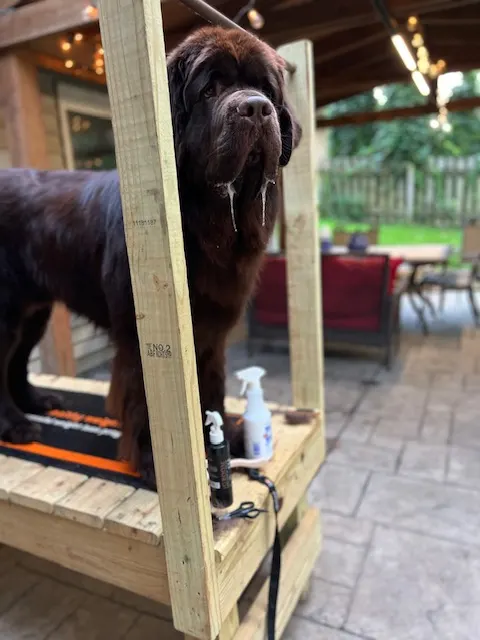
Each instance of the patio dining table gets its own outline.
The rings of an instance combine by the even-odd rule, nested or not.
[[[392,258],[401,258],[405,264],[410,268],[401,292],[407,294],[414,310],[418,317],[424,333],[428,334],[428,325],[425,316],[424,310],[427,306],[435,316],[435,310],[432,303],[423,292],[417,281],[417,272],[420,267],[429,266],[445,266],[453,251],[453,247],[448,244],[432,244],[371,245],[367,248],[366,253],[388,255]],[[342,246],[333,246],[328,253],[339,254],[350,253],[348,247]],[[415,298],[417,296],[423,304],[418,304]]]

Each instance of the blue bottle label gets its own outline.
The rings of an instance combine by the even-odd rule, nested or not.
[[[271,425],[270,424],[266,426],[264,435],[265,443],[266,447],[269,448],[273,445],[272,444],[273,437]]]

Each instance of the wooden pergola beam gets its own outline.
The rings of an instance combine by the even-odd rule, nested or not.
[[[427,103],[427,104],[410,107],[395,108],[381,111],[371,112],[352,113],[332,118],[317,118],[317,127],[321,128],[346,126],[353,125],[360,125],[373,122],[388,122],[398,119],[416,117],[437,112],[436,104]],[[480,95],[475,97],[463,98],[449,102],[448,106],[449,112],[469,111],[480,107]]]
[[[87,11],[88,3],[84,0],[40,0],[11,11],[0,17],[0,49],[4,49],[46,36],[61,32],[76,29],[91,24],[98,23],[98,16]]]
[[[316,55],[314,61],[316,65],[323,64],[346,54],[382,40],[385,40],[385,33],[383,30],[369,35],[363,38],[360,38],[342,46],[324,53],[320,55]]]

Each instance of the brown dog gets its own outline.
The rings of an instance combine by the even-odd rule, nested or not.
[[[224,356],[226,336],[240,316],[252,291],[263,253],[274,226],[278,205],[277,170],[288,162],[302,132],[287,103],[284,91],[283,62],[269,46],[246,33],[207,27],[194,33],[175,49],[167,59],[182,219],[202,409],[224,411]],[[150,486],[155,486],[147,412],[123,224],[118,176],[116,172],[41,172],[24,169],[0,171],[0,371],[0,437],[15,442],[25,442],[32,438],[31,426],[23,413],[52,408],[55,401],[38,393],[27,381],[28,356],[45,331],[54,301],[62,301],[72,310],[109,331],[117,350],[114,362],[110,407],[123,424],[122,453],[140,465],[141,474]],[[227,423],[226,432],[235,450],[239,441]]]

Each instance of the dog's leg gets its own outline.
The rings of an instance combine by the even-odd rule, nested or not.
[[[52,307],[50,305],[38,310],[24,318],[19,342],[12,354],[8,368],[8,379],[9,389],[13,400],[19,409],[24,412],[41,414],[55,408],[60,408],[62,403],[57,395],[40,391],[28,382],[28,364],[31,352],[41,339],[45,333],[51,313]]]
[[[244,454],[243,429],[233,420],[225,415],[225,343],[226,337],[218,335],[210,337],[209,344],[203,343],[197,354],[197,369],[200,399],[201,403],[203,425],[205,421],[205,410],[218,411],[224,420],[224,436],[229,441],[232,456],[241,458]],[[208,429],[204,427],[204,435],[205,445],[208,446]]]
[[[39,428],[32,424],[16,406],[10,394],[8,382],[8,369],[11,358],[21,339],[21,313],[15,311],[6,305],[1,308],[0,327],[0,439],[15,444],[21,444],[30,442],[35,439],[39,432]]]
[[[149,488],[156,490],[156,484],[151,443],[147,408],[139,348],[137,343],[127,342],[125,340],[118,343],[117,351],[113,361],[110,391],[107,401],[107,410],[122,423],[122,438],[119,451],[120,457],[130,460],[139,471],[143,480]]]

